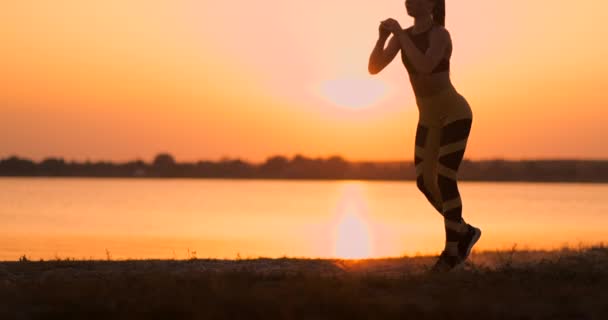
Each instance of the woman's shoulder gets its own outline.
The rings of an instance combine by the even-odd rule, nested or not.
[[[436,39],[442,39],[448,42],[451,42],[451,37],[449,32],[444,26],[440,25],[435,25],[435,26],[431,28],[430,36]]]
[[[432,28],[433,31],[438,33],[440,34],[449,35],[449,31],[444,26],[437,24]]]

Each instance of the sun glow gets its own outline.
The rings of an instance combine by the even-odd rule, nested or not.
[[[367,224],[364,218],[366,210],[363,197],[360,192],[361,185],[350,183],[344,186],[344,192],[340,200],[338,208],[338,221],[336,227],[334,254],[339,257],[350,259],[368,258],[372,253],[370,232]]]
[[[319,94],[326,99],[327,99],[339,106],[350,108],[362,108],[370,106],[377,102],[381,99],[386,96],[387,91],[387,85],[381,80],[361,76],[359,77],[348,77],[329,80],[322,83],[317,89]]]

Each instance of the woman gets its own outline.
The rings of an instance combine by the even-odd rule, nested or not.
[[[447,271],[462,264],[481,235],[481,230],[466,223],[462,217],[462,203],[457,185],[457,172],[463,158],[472,123],[472,111],[466,99],[456,91],[451,82],[449,72],[452,49],[450,34],[445,28],[445,0],[405,0],[407,14],[414,18],[414,25],[404,30],[395,19],[390,18],[381,22],[379,29],[379,38],[369,59],[369,72],[376,75],[391,62],[400,50],[402,59],[409,76],[419,111],[419,119],[415,139],[415,154],[414,161],[416,168],[417,186],[426,198],[443,217],[446,237],[445,247],[432,269],[434,271]],[[385,50],[385,41],[392,35]]]

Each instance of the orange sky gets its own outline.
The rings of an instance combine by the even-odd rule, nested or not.
[[[413,160],[414,138],[418,112],[405,70],[398,58],[377,76],[367,74],[368,58],[376,39],[378,22],[390,16],[399,20],[404,28],[414,22],[405,12],[403,1],[364,2],[354,1],[295,1],[273,0],[250,1],[166,0],[96,1],[74,0],[6,0],[0,13],[0,157],[17,155],[38,160],[48,156],[60,156],[70,160],[151,160],[158,151],[169,151],[180,161],[234,157],[259,163],[274,154],[318,156],[341,155],[350,160]],[[607,80],[608,28],[603,22],[608,11],[608,2],[598,0],[570,3],[546,0],[524,1],[447,0],[447,27],[453,39],[452,80],[458,91],[469,100],[475,118],[465,157],[472,159],[607,158],[608,84]]]

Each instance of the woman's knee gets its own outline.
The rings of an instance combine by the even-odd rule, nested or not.
[[[426,193],[427,191],[427,189],[425,185],[424,179],[422,175],[421,175],[417,177],[417,182],[416,180],[417,187],[422,193]]]
[[[424,174],[425,175],[420,175],[417,179],[416,183],[419,190],[423,193],[437,200],[440,196],[439,186],[437,182],[437,176],[435,173],[434,175]]]
[[[439,175],[438,178],[438,186],[441,193],[442,198],[445,200],[450,200],[456,198],[460,196],[458,188],[457,180],[446,177]]]

